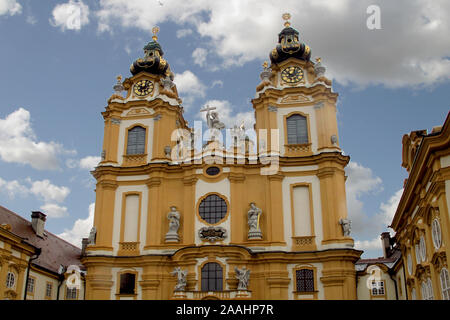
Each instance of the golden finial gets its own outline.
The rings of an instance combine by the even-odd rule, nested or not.
[[[262,65],[265,69],[268,68],[268,63],[269,62],[265,61],[264,62]]]
[[[121,82],[122,78],[121,74],[120,76],[119,74],[116,78],[118,82]]]
[[[321,62],[321,58],[319,57],[318,57],[315,59],[317,63],[320,63]]]
[[[285,28],[286,27],[290,27],[290,22],[288,20],[292,19],[291,18],[291,17],[290,13],[284,13],[282,16],[283,20],[287,21],[284,23]]]
[[[156,26],[152,28],[152,32],[153,34],[152,39],[155,41],[157,41],[158,37],[157,38],[157,34],[160,30],[158,26]]]

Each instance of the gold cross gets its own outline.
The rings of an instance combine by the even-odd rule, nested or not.
[[[282,16],[283,20],[287,21],[284,24],[285,27],[289,27],[290,26],[290,22],[288,20],[292,19],[291,18],[291,17],[290,13],[284,13]]]
[[[152,39],[155,41],[157,41],[158,37],[157,38],[157,34],[160,30],[158,26],[156,26],[152,28],[152,32],[153,34]]]

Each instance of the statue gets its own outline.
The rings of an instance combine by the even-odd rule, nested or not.
[[[88,239],[88,244],[90,244],[95,245],[96,239],[96,235],[97,231],[95,226],[93,226],[90,231]]]
[[[169,221],[169,230],[166,235],[165,238],[166,242],[178,242],[179,240],[178,231],[180,224],[180,214],[175,206],[171,206],[171,211],[167,214],[167,218]]]
[[[250,203],[250,209],[248,212],[248,227],[249,225],[248,239],[262,239],[262,233],[260,227],[260,219],[262,212],[261,208],[256,207],[255,203],[251,202],[253,203]]]
[[[172,276],[177,276],[177,283],[174,289],[175,292],[184,292],[186,289],[187,282],[186,277],[188,272],[186,270],[182,270],[180,267],[176,267],[171,273]]]
[[[219,120],[218,113],[215,111],[211,111],[216,109],[215,107],[211,107],[207,105],[206,108],[199,110],[202,112],[207,112],[206,117],[207,124],[209,129],[214,129],[221,130],[225,128],[225,125]]]
[[[344,236],[350,236],[351,228],[351,220],[349,219],[342,219],[342,217],[339,221],[340,226],[341,225],[343,232]]]
[[[236,277],[239,281],[238,285],[237,290],[242,291],[246,291],[248,290],[248,286],[250,274],[250,270],[246,269],[245,265],[242,269],[237,269],[239,268],[235,267]]]

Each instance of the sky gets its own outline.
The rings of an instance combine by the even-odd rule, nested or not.
[[[363,257],[382,256],[380,233],[387,231],[400,198],[407,173],[401,166],[401,143],[403,134],[442,125],[449,111],[450,98],[450,2],[445,0],[409,0],[387,1],[346,0],[224,1],[134,0],[64,1],[0,0],[0,162],[0,204],[30,220],[31,211],[40,210],[47,214],[46,229],[79,246],[81,238],[87,236],[92,225],[95,199],[95,180],[90,173],[100,159],[103,137],[103,120],[101,115],[113,90],[117,75],[130,76],[129,65],[144,54],[142,49],[151,39],[153,26],[159,25],[158,40],[169,63],[190,124],[201,119],[199,109],[208,104],[218,108],[221,120],[230,128],[244,120],[248,129],[254,120],[251,100],[260,81],[261,66],[277,43],[277,36],[283,27],[282,13],[290,12],[292,26],[300,31],[300,38],[311,47],[313,59],[320,56],[327,69],[326,76],[333,80],[334,91],[339,93],[337,116],[341,149],[352,158],[346,169],[348,177],[346,184],[348,211],[356,248],[365,251]]]

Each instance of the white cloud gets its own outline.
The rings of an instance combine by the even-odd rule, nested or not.
[[[0,118],[0,158],[5,162],[25,164],[31,165],[33,168],[41,170],[54,170],[59,168],[59,162],[57,158],[57,154],[68,153],[68,151],[64,149],[62,145],[55,142],[44,142],[36,141],[36,137],[31,127],[30,118],[30,113],[26,110],[21,108],[8,115],[3,119]]]
[[[192,56],[193,60],[194,58],[194,63],[202,67],[205,65],[208,52],[206,49],[202,48],[197,48],[193,51]]]
[[[371,240],[356,240],[355,243],[355,248],[359,250],[380,250],[382,249],[382,245],[381,241],[380,236],[377,237]]]
[[[355,249],[374,251],[381,249],[381,245],[380,234],[387,231],[392,220],[404,189],[399,190],[386,201],[381,203],[377,212],[369,215],[364,207],[363,197],[374,195],[382,191],[382,180],[373,174],[372,170],[361,165],[355,162],[350,162],[346,169],[347,177],[346,188],[348,211],[348,215],[352,222],[352,234],[355,239]]]
[[[175,74],[174,81],[177,87],[178,92],[180,95],[184,102],[184,106],[188,109],[196,98],[205,97],[207,87],[200,81],[196,75],[189,70],[187,70],[180,74]]]
[[[71,230],[65,229],[63,233],[57,235],[62,238],[76,246],[81,247],[82,238],[85,238],[89,236],[89,232],[93,225],[95,208],[95,203],[91,203],[89,206],[89,213],[88,217],[84,219],[80,219],[76,220]]]
[[[444,41],[450,32],[450,2],[446,0],[426,0],[420,1],[400,0],[396,1],[382,0],[377,3],[381,7],[382,30],[369,30],[366,25],[366,21],[369,16],[366,12],[367,7],[373,4],[373,0],[322,0],[318,1],[296,0],[285,0],[282,4],[269,0],[247,0],[211,1],[205,0],[174,2],[167,2],[162,8],[156,1],[138,0],[133,1],[121,0],[100,0],[100,9],[97,13],[101,27],[108,30],[118,24],[127,27],[136,27],[149,31],[158,23],[170,21],[179,25],[184,29],[194,29],[203,39],[203,45],[209,45],[217,56],[222,58],[223,66],[240,65],[250,61],[267,59],[270,51],[277,43],[277,34],[283,29],[281,14],[289,11],[292,15],[292,26],[299,30],[301,38],[311,47],[313,55],[323,57],[323,62],[328,68],[328,75],[343,84],[355,83],[359,86],[381,84],[391,87],[430,85],[450,79],[450,41]]]
[[[21,14],[22,10],[22,6],[15,0],[0,0],[0,16],[3,15],[8,15],[12,16],[16,14]]]
[[[181,29],[177,30],[176,34],[177,38],[182,38],[192,34],[193,33],[192,29]]]
[[[51,183],[49,180],[45,179],[46,180],[32,182],[30,179],[29,181],[31,184],[30,192],[35,195],[41,198],[46,202],[56,202],[60,203],[64,201],[67,196],[70,192],[70,188],[63,186],[59,187]]]
[[[34,25],[38,22],[36,17],[32,15],[28,15],[26,18],[26,22],[29,24]]]
[[[51,203],[47,203],[40,207],[40,208],[48,217],[55,218],[60,218],[68,216],[67,207],[61,206],[57,204]]]
[[[9,198],[14,199],[16,195],[27,195],[29,192],[28,188],[16,180],[9,181],[3,180],[5,179],[0,178],[0,191],[6,192],[8,194]]]
[[[346,184],[346,190],[348,211],[348,215],[352,222],[352,229],[359,233],[368,232],[370,233],[373,229],[373,223],[367,214],[364,210],[364,204],[360,197],[367,195],[375,194],[382,191],[382,180],[374,175],[371,169],[351,161],[346,168],[346,172],[348,176]]]
[[[77,168],[91,170],[95,169],[95,168],[101,160],[101,157],[97,156],[87,156],[83,158],[78,160],[79,159],[67,159],[66,161],[66,165],[67,167],[72,169]]]
[[[55,6],[52,13],[52,17],[49,21],[52,26],[61,28],[62,31],[69,30],[79,30],[85,25],[89,23],[89,7],[80,0],[76,1],[70,0],[67,3],[59,4]]]
[[[214,80],[212,83],[211,88],[215,88],[213,87],[217,86],[219,87],[222,88],[224,83],[223,82],[222,80]]]

